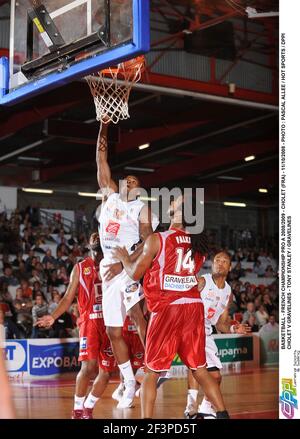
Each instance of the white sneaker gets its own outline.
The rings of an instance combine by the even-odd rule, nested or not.
[[[112,394],[112,398],[117,401],[120,401],[123,395],[124,389],[125,391],[125,386],[123,382],[121,382],[117,388],[116,388]]]
[[[133,407],[133,401],[135,396],[136,386],[134,385],[130,385],[126,387],[125,388],[122,398],[120,400],[117,406],[117,408],[128,408]]]
[[[197,407],[196,409],[194,405],[188,404],[190,405],[187,405],[185,410],[184,413],[185,418],[190,419],[195,419],[197,415]]]

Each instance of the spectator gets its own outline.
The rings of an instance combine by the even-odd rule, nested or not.
[[[262,326],[261,330],[259,331],[270,332],[277,330],[277,331],[279,330],[279,326],[277,322],[276,321],[275,315],[271,314],[269,318],[269,322]]]
[[[76,232],[78,235],[83,233],[84,231],[84,221],[86,222],[87,220],[85,211],[83,205],[81,205],[77,211],[76,209],[75,216],[75,222]]]
[[[69,276],[65,267],[66,266],[63,266],[59,269],[58,274],[58,279],[60,279],[64,285],[68,285],[69,283]]]
[[[0,309],[0,325],[2,324],[4,327],[5,334],[5,338],[6,340],[13,339],[19,339],[20,337],[20,332],[18,328],[11,319],[7,318],[5,315],[5,314],[1,308]]]
[[[242,268],[241,266],[241,262],[237,262],[237,263],[231,272],[231,275],[235,277],[232,278],[237,279],[241,278],[239,277],[243,277],[245,276],[245,272]]]
[[[242,323],[244,323],[248,321],[250,316],[254,316],[255,318],[255,307],[253,302],[248,302],[247,305],[247,310],[244,312],[243,317]]]
[[[265,272],[264,276],[269,278],[271,277],[275,277],[275,274],[271,265],[268,265]]]
[[[32,276],[29,280],[30,284],[35,284],[33,283],[38,282],[40,284],[42,283],[42,279],[40,278],[38,270],[35,268],[33,268],[32,271]]]
[[[57,338],[65,338],[71,336],[72,336],[72,331],[74,327],[71,315],[67,312],[64,312],[54,323],[51,329],[50,330],[50,337]]]
[[[48,262],[54,265],[55,265],[56,261],[52,254],[52,252],[50,248],[47,248],[46,250],[46,254],[43,258],[42,262],[44,265],[45,266]]]
[[[242,311],[246,311],[247,309],[247,303],[248,303],[247,299],[246,292],[242,291],[244,292],[241,292],[239,297],[237,298],[237,302],[239,310]]]
[[[32,298],[32,289],[29,285],[29,281],[26,279],[22,279],[20,284],[20,286],[21,284],[22,294],[24,298]]]
[[[22,301],[18,299],[14,300],[14,304],[16,312],[16,323],[19,330],[22,338],[26,338],[30,337],[32,330],[32,303],[31,299],[23,299]]]
[[[257,295],[259,296],[255,297],[254,302],[255,309],[257,309],[257,311],[262,304],[262,295]]]
[[[25,263],[25,260],[23,258],[23,254],[22,252],[18,252],[16,259],[12,262],[13,267],[19,268],[20,266],[20,264]]]
[[[271,301],[269,294],[265,293],[263,296],[263,304],[267,311],[269,315],[271,315],[274,309],[274,306]]]
[[[257,323],[255,315],[253,315],[251,314],[247,320],[244,323],[251,327],[251,332],[257,332],[259,331],[259,327]]]
[[[257,260],[259,261],[256,261],[253,268],[253,272],[257,274],[258,277],[263,277],[265,272],[265,271],[261,263],[261,261]]]
[[[32,309],[33,328],[32,331],[31,338],[45,338],[49,335],[49,331],[43,328],[39,328],[35,325],[37,321],[37,319],[43,316],[48,314],[48,305],[46,304],[42,294],[37,294],[36,297],[35,304]]]
[[[268,322],[269,316],[269,315],[266,310],[266,308],[262,305],[260,305],[258,309],[255,313],[257,321],[260,327],[264,325]]]
[[[56,270],[52,270],[50,277],[47,284],[50,285],[54,286],[52,287],[57,287],[63,284],[63,282],[62,280],[58,278],[58,275]]]
[[[5,282],[6,283],[10,286],[17,286],[19,283],[18,279],[13,275],[13,272],[12,267],[10,264],[6,264],[4,267],[4,273],[2,277],[1,275],[0,282],[1,283]]]
[[[60,293],[56,290],[53,290],[52,295],[52,300],[48,307],[48,313],[51,314],[54,312],[57,307],[59,302],[61,298],[61,297]]]

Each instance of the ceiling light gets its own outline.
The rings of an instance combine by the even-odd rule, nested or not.
[[[144,172],[155,172],[155,169],[151,168],[141,167],[127,166],[123,169],[128,170],[130,170]]]
[[[20,156],[19,155],[18,160],[26,161],[39,162],[41,161],[41,159],[37,157],[33,157]]]
[[[225,202],[223,203],[225,206],[236,207],[246,207],[246,204],[245,203],[233,202]]]
[[[246,159],[244,159],[246,162],[251,161],[255,159],[255,156],[253,155],[249,156],[244,158]]]
[[[260,188],[259,191],[261,193],[268,193],[268,189],[262,188]]]
[[[22,191],[27,192],[34,193],[49,194],[53,194],[54,191],[49,189],[45,189],[31,188],[22,188]]]
[[[146,143],[146,144],[141,145],[138,147],[140,151],[141,150],[148,148],[150,145],[150,143]]]
[[[99,198],[103,198],[103,195],[101,193],[97,193],[83,192],[78,192],[78,195],[81,196],[86,197]]]
[[[226,180],[237,181],[241,181],[244,179],[240,177],[226,176],[219,176],[216,178]]]

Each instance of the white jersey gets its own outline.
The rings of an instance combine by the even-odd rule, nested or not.
[[[129,253],[132,253],[131,249],[134,244],[138,243],[140,239],[139,230],[139,217],[141,210],[145,204],[138,199],[128,202],[122,200],[119,193],[113,193],[108,198],[106,202],[102,205],[99,221],[99,236],[104,258],[113,262],[112,251],[116,246],[125,247]],[[157,222],[155,224],[151,224],[156,228],[157,226]]]
[[[205,314],[205,331],[207,336],[212,334],[212,325],[214,325],[218,322],[219,318],[224,311],[228,304],[231,293],[231,288],[227,282],[225,282],[225,287],[220,290],[214,282],[211,274],[205,274],[201,277],[205,278],[206,283],[204,288],[201,292],[201,297],[203,302]]]

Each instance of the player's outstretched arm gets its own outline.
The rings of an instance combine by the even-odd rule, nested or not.
[[[231,319],[229,313],[229,308],[230,304],[232,301],[232,293],[231,296],[229,300],[229,303],[219,318],[216,327],[219,332],[225,333],[229,333],[246,334],[250,332],[251,332],[251,328],[246,324],[238,324],[240,323],[233,325],[231,323]]]
[[[157,254],[160,248],[160,242],[158,234],[152,234],[147,238],[145,243],[143,247],[143,251],[136,261],[132,262],[130,256],[125,248],[116,247],[113,253],[113,257],[121,261],[126,271],[130,278],[134,280],[138,280],[142,278],[147,270],[151,265],[153,260]]]
[[[96,155],[97,171],[97,176],[98,182],[100,189],[109,188],[111,191],[116,192],[118,191],[117,185],[115,183],[111,178],[111,171],[107,161],[108,149],[107,132],[108,134],[108,123],[102,123],[100,127],[99,133],[97,141]]]
[[[78,267],[79,266],[75,265],[71,273],[70,278],[70,282],[68,286],[67,290],[64,296],[60,301],[56,309],[51,315],[47,315],[42,317],[37,320],[37,326],[42,327],[48,328],[53,325],[56,319],[69,309],[75,298],[79,284],[79,272]]]

